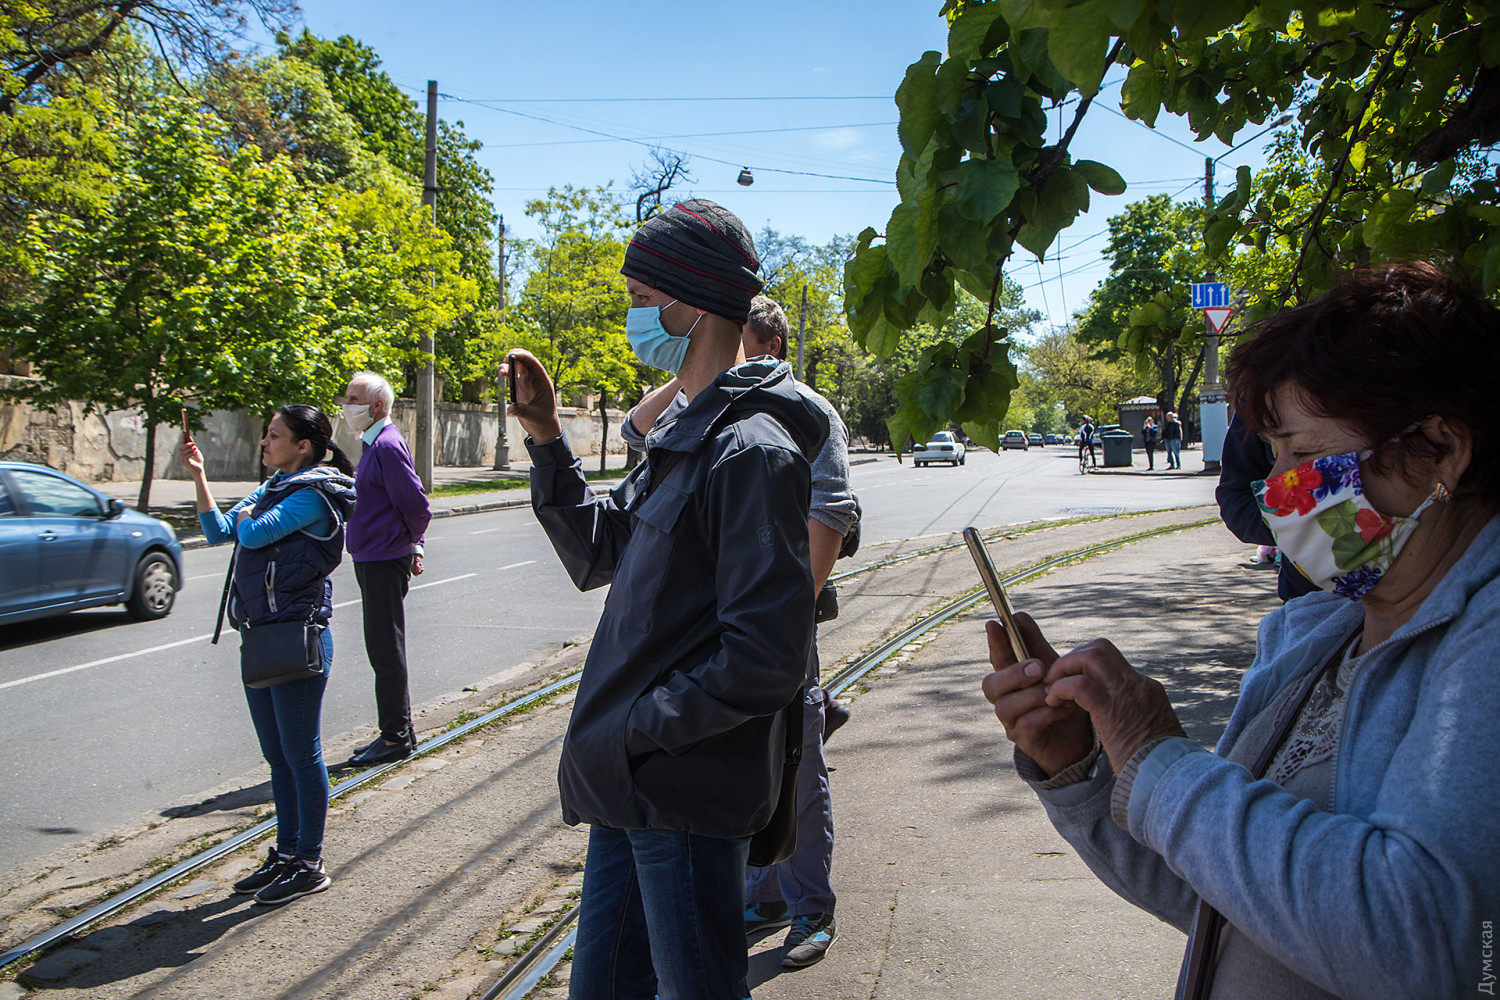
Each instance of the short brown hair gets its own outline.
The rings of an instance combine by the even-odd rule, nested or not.
[[[1439,446],[1412,426],[1436,415],[1467,429],[1473,440],[1473,458],[1457,489],[1477,495],[1490,509],[1500,508],[1500,462],[1496,453],[1500,422],[1500,393],[1494,383],[1500,368],[1500,309],[1439,267],[1425,262],[1406,262],[1352,273],[1314,301],[1262,321],[1234,353],[1227,370],[1231,403],[1253,430],[1262,432],[1279,425],[1273,394],[1283,386],[1295,387],[1311,410],[1357,429],[1376,450],[1376,468],[1398,467],[1405,476],[1410,458],[1438,458]],[[1399,437],[1400,448],[1377,447]]]
[[[789,341],[789,322],[782,307],[774,300],[764,295],[756,295],[752,300],[746,325],[758,343],[767,343],[774,337],[780,337],[780,346],[775,356],[780,360],[785,360]]]

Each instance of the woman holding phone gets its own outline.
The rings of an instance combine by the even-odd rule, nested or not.
[[[991,666],[982,688],[1016,747],[1016,770],[1035,787],[1055,827],[1110,888],[1190,936],[1177,996],[1193,998],[1457,997],[1485,981],[1500,893],[1492,765],[1500,748],[1494,712],[1500,697],[1500,401],[1491,383],[1500,363],[1500,310],[1429,263],[1407,263],[1356,274],[1312,302],[1267,320],[1235,354],[1228,373],[1234,410],[1275,450],[1274,467],[1252,489],[1280,549],[1320,590],[1295,598],[1265,618],[1230,721],[1213,753],[1187,738],[1162,684],[1140,673],[1103,637],[1058,656],[1028,617],[1017,616],[1032,658],[1016,657],[997,623],[988,623]]]
[[[275,906],[327,888],[331,883],[321,859],[329,786],[321,749],[320,714],[332,658],[332,640],[327,625],[332,613],[332,589],[328,578],[342,559],[344,526],[354,506],[353,465],[333,440],[330,419],[315,407],[298,404],[281,407],[271,419],[261,443],[262,463],[275,473],[225,514],[217,509],[206,480],[203,458],[185,425],[178,457],[194,478],[200,522],[210,545],[231,541],[238,545],[228,601],[229,622],[237,631],[278,622],[305,621],[321,628],[320,645],[323,669],[320,675],[261,688],[244,689],[262,753],[271,769],[272,794],[277,816],[277,840],[259,869],[234,884],[235,893],[254,894],[256,903]]]

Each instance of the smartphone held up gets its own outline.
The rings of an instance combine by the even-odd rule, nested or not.
[[[1032,658],[1014,620],[1013,612],[1007,595],[977,529],[971,526],[965,528],[962,534],[999,619],[1003,625],[1017,662]]]

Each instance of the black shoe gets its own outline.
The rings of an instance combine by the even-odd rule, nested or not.
[[[270,847],[265,861],[257,870],[234,883],[232,887],[234,894],[247,894],[256,893],[275,882],[282,874],[286,866],[292,862],[292,858],[278,853],[275,847]]]
[[[331,885],[331,878],[325,874],[323,861],[312,862],[294,860],[287,863],[283,872],[278,879],[255,894],[255,903],[262,905],[280,905],[300,897],[322,891]]]
[[[414,754],[414,746],[409,742],[390,744],[381,739],[374,744],[353,755],[346,764],[350,767],[368,767],[405,759]]]
[[[355,748],[351,752],[351,757],[370,751],[383,745],[385,741],[382,736],[377,735],[375,739],[369,743]]]
[[[848,707],[836,701],[831,701],[825,708],[825,723],[823,737],[825,744],[834,732],[848,722],[852,714]]]

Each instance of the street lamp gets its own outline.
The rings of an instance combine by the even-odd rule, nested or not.
[[[737,183],[742,186],[750,186],[754,183],[754,179],[749,167],[743,167],[737,178]]]

